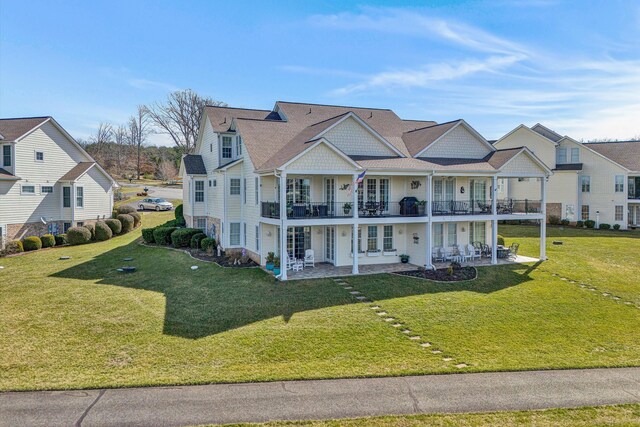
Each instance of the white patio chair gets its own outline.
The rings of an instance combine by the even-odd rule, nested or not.
[[[308,249],[305,251],[304,266],[305,267],[315,267],[314,251],[312,249]]]
[[[467,250],[471,260],[476,259],[481,259],[481,250],[473,246],[475,245],[469,244],[467,246]]]
[[[285,267],[286,265],[286,270],[292,270],[294,266],[296,263],[296,259],[292,257],[287,253],[286,256],[286,260]]]
[[[433,261],[438,262],[444,262],[445,260],[445,256],[444,249],[440,247],[435,247],[433,251],[432,258],[433,256]]]
[[[471,259],[471,255],[467,252],[465,245],[458,245],[458,254],[460,261],[461,262],[465,262]]]

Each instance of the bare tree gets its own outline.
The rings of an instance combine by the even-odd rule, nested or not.
[[[128,129],[126,125],[118,125],[113,131],[113,137],[114,145],[113,149],[114,165],[117,175],[122,176],[124,171],[126,168],[130,150],[128,134]]]
[[[147,108],[144,106],[138,106],[137,112],[135,115],[131,116],[128,122],[128,126],[127,139],[129,143],[136,151],[137,158],[136,165],[136,176],[138,180],[140,176],[141,158],[141,151],[151,130],[150,124],[150,119]]]
[[[149,116],[160,133],[168,134],[174,142],[184,153],[188,153],[194,148],[197,137],[201,115],[206,105],[221,106],[226,106],[224,102],[215,101],[207,97],[201,97],[190,89],[170,93],[165,103],[156,103],[148,108]]]
[[[178,173],[177,169],[175,165],[172,161],[163,158],[159,164],[157,170],[158,177],[163,181],[167,181],[175,177]]]

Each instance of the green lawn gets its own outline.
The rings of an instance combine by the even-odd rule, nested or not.
[[[640,422],[640,404],[630,405],[607,406],[571,409],[561,409],[526,411],[512,411],[485,413],[457,414],[434,414],[374,417],[320,421],[301,421],[275,422],[260,424],[236,424],[232,426],[250,426],[273,427],[299,426],[320,427],[359,427],[363,426],[380,427],[416,427],[420,426],[441,427],[459,426],[464,427],[501,427],[514,426],[561,427],[568,426],[577,427],[600,426],[638,426]]]
[[[590,239],[565,239],[564,253],[550,247],[550,257],[567,259],[534,266],[507,266],[482,268],[476,281],[448,285],[389,275],[347,278],[349,282],[422,339],[414,342],[365,304],[354,304],[355,298],[331,280],[279,283],[259,269],[226,269],[193,259],[178,251],[140,246],[136,241],[139,229],[129,235],[80,247],[57,248],[0,260],[0,333],[0,390],[50,389],[225,382],[459,372],[455,365],[461,361],[470,365],[462,371],[640,365],[640,310],[550,276],[552,269],[573,262],[575,252],[588,252],[594,244]],[[598,245],[611,245],[624,257],[631,244],[637,245],[637,238],[606,240]],[[173,216],[173,212],[144,214],[143,227],[163,222]],[[129,256],[139,271],[130,275],[115,272]],[[617,283],[623,283],[618,268],[601,272]],[[629,297],[638,298],[639,289],[628,282]],[[524,252],[532,251],[526,238],[520,238]],[[575,269],[576,274],[590,275],[584,266]],[[419,346],[424,339],[434,343],[430,349]],[[57,260],[62,255],[71,255],[70,261]],[[440,354],[432,354],[433,347],[444,351]],[[639,269],[638,259],[629,259]]]

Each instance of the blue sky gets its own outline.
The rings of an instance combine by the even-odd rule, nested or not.
[[[521,123],[532,125],[539,122],[576,138],[628,138],[640,134],[640,3],[636,1],[558,1],[552,0],[492,1],[366,2],[292,1],[250,2],[228,1],[1,1],[0,10],[0,117],[52,115],[76,137],[87,138],[101,121],[122,122],[140,105],[163,99],[169,90],[189,88],[233,106],[269,109],[279,100],[390,108],[404,118],[445,121],[462,117],[488,138],[497,138]]]

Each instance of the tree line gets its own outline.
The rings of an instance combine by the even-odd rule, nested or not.
[[[224,102],[215,101],[208,97],[203,97],[189,89],[171,92],[164,102],[158,102],[148,105],[139,105],[126,123],[116,124],[106,121],[100,123],[95,133],[86,140],[78,140],[95,160],[113,176],[117,178],[132,178],[151,175],[156,179],[169,180],[177,175],[180,162],[183,155],[191,152],[196,144],[201,115],[206,105],[227,106]],[[161,147],[149,145],[149,137],[152,133],[168,135],[174,143],[174,147]]]

